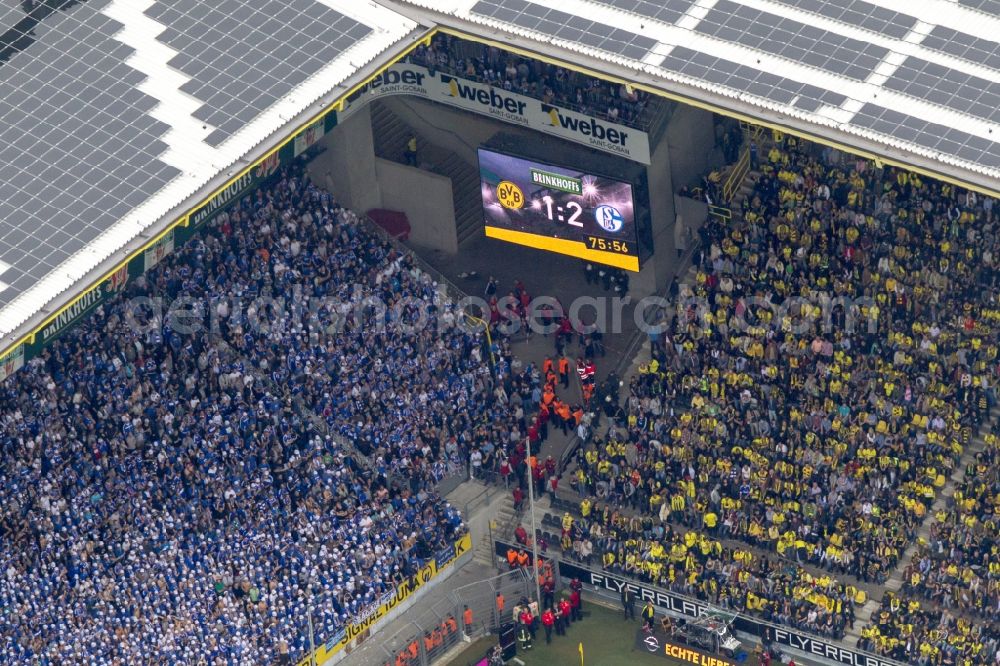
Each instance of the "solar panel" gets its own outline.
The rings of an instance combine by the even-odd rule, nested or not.
[[[935,26],[931,33],[924,38],[922,45],[963,59],[995,69],[1000,69],[1000,43],[980,38],[942,26]]]
[[[934,63],[914,57],[908,57],[885,83],[884,87],[945,107],[991,121],[1000,121],[1000,84],[977,77]]]
[[[472,8],[471,13],[502,21],[569,41],[573,41],[631,59],[641,60],[657,42],[653,39],[534,3],[523,0],[481,0]]]
[[[14,2],[11,0],[5,0],[4,4],[0,4],[0,32],[5,32],[27,17],[26,13],[21,2]]]
[[[64,0],[60,2],[38,2],[34,0],[5,0],[6,6],[0,6],[0,66],[7,62],[13,55],[26,49],[35,42],[38,29],[62,11],[70,9],[79,4],[89,2],[92,10],[102,9],[111,0]]]
[[[70,5],[65,11],[52,12],[36,23],[30,43],[12,53],[6,64],[0,65],[0,198],[0,239],[0,261],[11,266],[0,278],[11,287],[0,292],[0,306],[5,305],[160,189],[180,172],[158,159],[167,146],[160,139],[169,127],[146,114],[159,102],[134,87],[146,77],[123,63],[133,50],[112,38],[123,26],[98,11],[107,2],[97,1]]]
[[[897,12],[860,0],[773,0],[777,2],[821,15],[825,17],[898,39],[904,37],[918,21],[915,17]]]
[[[682,17],[694,3],[694,0],[663,0],[659,1],[641,0],[591,0],[595,3],[608,6],[666,23],[672,24]]]
[[[666,69],[754,95],[779,103],[791,105],[813,113],[823,104],[838,106],[847,100],[844,95],[783,77],[701,52],[682,47],[676,47],[664,59],[660,66]]]
[[[987,167],[1000,167],[1000,144],[944,125],[928,122],[919,118],[872,104],[867,104],[853,117],[852,124],[864,128],[952,156]]]
[[[218,146],[279,99],[372,32],[372,28],[342,14],[315,0],[226,0],[210,3],[187,0],[157,0],[145,13],[168,27],[157,38],[178,52],[169,65],[193,79],[181,88],[204,104],[193,116],[216,129],[205,139],[209,145]]]
[[[806,62],[824,70],[858,80],[866,79],[889,51],[885,48],[841,35],[726,0],[720,0],[699,23],[695,30],[701,33],[763,51],[795,61]]]
[[[1000,16],[1000,0],[956,0],[960,5],[982,11],[993,16]]]

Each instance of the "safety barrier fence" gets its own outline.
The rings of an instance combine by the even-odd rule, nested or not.
[[[743,147],[740,152],[739,158],[723,184],[722,193],[723,199],[727,204],[731,203],[736,193],[741,186],[751,166],[751,160],[749,143],[745,142]]]
[[[531,579],[525,570],[517,570],[456,588],[440,599],[424,605],[416,615],[400,626],[391,628],[376,641],[361,644],[344,662],[345,666],[361,665],[370,666],[430,666],[460,645],[496,631],[502,623],[510,621],[512,607],[521,599],[531,595]],[[497,600],[502,596],[505,606],[499,612]]]
[[[708,204],[708,211],[709,215],[724,223],[729,221],[732,217],[732,211],[729,207],[721,206],[714,204]]]
[[[578,578],[587,589],[606,597],[617,598],[625,587],[629,588],[641,602],[650,601],[662,611],[676,617],[698,617],[714,612],[732,613],[732,609],[722,609],[700,600],[663,589],[623,575],[599,570],[560,558],[545,558],[554,563],[553,570],[557,571],[562,579]],[[813,660],[840,666],[906,666],[900,662],[860,650],[846,647],[835,640],[788,627],[771,623],[751,616],[741,615],[734,621],[733,627],[737,632],[758,639],[766,635],[782,649],[788,648],[807,655]],[[495,549],[497,556],[505,555],[508,549],[516,547],[511,541],[495,540]]]
[[[413,576],[385,594],[378,601],[355,616],[352,621],[331,637],[315,637],[323,642],[298,661],[298,666],[322,666],[335,663],[362,643],[385,624],[389,617],[412,604],[418,596],[431,588],[433,580],[452,567],[469,559],[472,554],[471,536],[467,534],[454,543],[428,559]]]

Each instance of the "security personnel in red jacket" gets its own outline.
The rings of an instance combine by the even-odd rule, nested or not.
[[[564,629],[569,627],[571,622],[571,603],[564,597],[559,603],[559,607],[562,619]]]
[[[572,622],[582,620],[582,603],[580,593],[578,590],[572,590],[570,597],[570,602]]]
[[[555,615],[550,607],[541,614],[541,621],[545,631],[546,641],[547,644],[551,643],[552,632],[555,621]]]

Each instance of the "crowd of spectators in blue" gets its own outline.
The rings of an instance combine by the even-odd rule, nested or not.
[[[460,327],[429,275],[306,178],[296,165],[209,223],[204,233],[125,288],[0,388],[0,663],[96,665],[288,663],[308,650],[307,618],[311,615],[317,640],[326,640],[464,533],[463,517],[433,491],[449,463],[466,460],[475,427],[481,436],[509,411],[488,408],[495,398],[476,332]],[[190,315],[180,318],[166,313],[182,296]],[[163,298],[160,310],[141,299]]]
[[[409,57],[412,62],[423,65],[436,72],[443,72],[469,80],[500,87],[507,91],[538,99],[545,103],[617,123],[644,129],[648,119],[645,111],[653,101],[647,93],[538,60],[529,58],[492,46],[460,39],[447,35],[437,35],[427,47],[419,46]]]

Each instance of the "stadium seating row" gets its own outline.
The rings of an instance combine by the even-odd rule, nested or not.
[[[654,337],[653,358],[630,382],[624,417],[578,456],[577,485],[598,502],[635,510],[706,538],[728,537],[773,551],[785,559],[791,587],[810,578],[797,563],[809,563],[838,575],[823,587],[842,599],[852,580],[881,585],[895,567],[996,400],[998,291],[994,257],[1000,256],[993,201],[899,170],[874,168],[868,161],[841,162],[830,150],[820,154],[791,142],[774,144],[758,167],[762,173],[738,218],[727,223],[711,220],[702,229],[694,284],[683,287],[662,336]],[[938,588],[946,585],[956,605],[975,608],[970,595],[954,588],[989,587],[985,573],[999,562],[992,542],[957,529],[961,543],[975,551],[957,559],[957,575],[947,566],[927,578]],[[627,538],[596,538],[596,551],[616,565],[635,561],[642,575],[665,579],[650,551],[670,553],[679,536],[652,537],[645,526]],[[735,594],[737,607],[760,611],[753,575],[773,570],[763,563],[758,573],[730,565],[746,583]],[[987,480],[965,489],[957,504],[971,511],[996,500]],[[955,559],[955,545],[945,546],[956,530],[940,526],[934,536],[942,560]],[[970,644],[959,652],[973,663],[993,663],[995,644],[974,652]],[[835,617],[818,630],[839,636],[845,623]],[[794,610],[777,619],[816,630],[815,622],[802,625]],[[682,573],[697,572],[696,587],[705,582],[698,560]],[[940,524],[969,523],[967,511]],[[667,585],[685,584],[681,571]],[[991,518],[985,533],[996,535]]]

